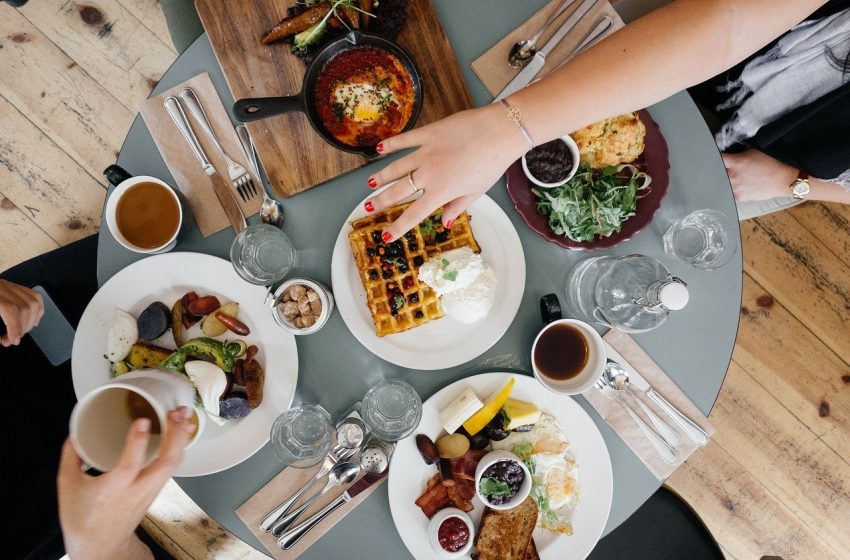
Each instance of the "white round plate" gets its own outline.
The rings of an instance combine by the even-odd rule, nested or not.
[[[108,332],[115,310],[120,309],[136,317],[152,302],[161,301],[169,307],[187,292],[194,291],[201,295],[215,295],[224,302],[235,301],[240,305],[239,318],[249,326],[251,333],[245,337],[238,337],[230,333],[216,338],[225,339],[243,338],[248,344],[255,344],[260,348],[256,360],[266,369],[263,402],[245,418],[228,422],[221,427],[208,420],[199,440],[186,451],[183,462],[174,476],[201,476],[221,471],[236,465],[250,457],[268,441],[271,427],[278,415],[290,407],[297,383],[298,361],[294,336],[285,332],[276,324],[268,307],[264,305],[266,288],[249,284],[238,277],[229,261],[199,253],[168,253],[145,258],[123,269],[105,283],[90,302],[80,320],[72,351],[72,377],[77,399],[110,380],[109,363],[105,358]],[[155,344],[168,348],[175,348],[170,329]],[[196,324],[184,335],[185,340],[203,335]]]
[[[613,477],[609,453],[601,434],[592,419],[576,401],[569,397],[558,395],[546,389],[531,377],[513,374],[516,381],[510,397],[535,403],[540,409],[553,415],[564,430],[571,444],[570,450],[578,465],[579,503],[574,513],[573,522],[574,534],[570,536],[556,535],[538,528],[534,530],[533,538],[542,560],[583,560],[597,544],[607,522],[613,495]],[[424,491],[426,483],[436,471],[434,466],[425,464],[415,445],[415,434],[423,433],[435,440],[444,430],[439,420],[439,412],[467,387],[471,387],[480,398],[484,398],[504,384],[512,374],[504,373],[486,373],[460,380],[442,389],[424,403],[422,420],[415,433],[399,442],[392,458],[388,478],[388,489],[391,512],[397,530],[412,555],[419,560],[434,558],[428,539],[429,520],[414,502]],[[472,501],[475,508],[470,514],[477,530],[485,507],[476,496]]]
[[[495,305],[487,317],[475,323],[463,324],[447,316],[401,333],[378,337],[367,303],[367,298],[352,253],[348,238],[352,221],[367,216],[362,203],[357,205],[342,226],[334,247],[331,270],[334,295],[341,317],[354,337],[374,354],[396,365],[416,370],[434,370],[448,368],[465,363],[479,356],[495,344],[511,325],[521,302],[525,285],[525,261],[523,249],[517,233],[509,218],[492,199],[485,195],[469,205],[468,212],[470,216],[473,233],[481,248],[483,258],[495,271],[497,278]]]

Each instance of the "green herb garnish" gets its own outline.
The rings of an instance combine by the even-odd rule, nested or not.
[[[531,455],[533,448],[532,444],[530,442],[526,442],[515,445],[513,449],[513,453],[522,460],[528,469],[531,475],[535,474],[536,467]]]
[[[456,271],[448,271],[450,272],[445,272],[442,276],[445,280],[453,282],[457,280],[458,272]]]
[[[399,309],[404,306],[405,301],[404,297],[397,295],[393,297],[395,298],[394,299],[395,309]]]
[[[479,490],[482,495],[488,498],[493,498],[499,496],[509,496],[511,492],[510,486],[506,483],[500,480],[491,477],[481,478],[479,485]]]
[[[539,212],[548,217],[548,223],[553,232],[578,242],[592,241],[595,236],[607,237],[620,231],[623,223],[635,214],[637,199],[648,194],[651,178],[645,172],[639,171],[634,165],[625,164],[597,169],[582,167],[574,177],[564,185],[550,189],[532,188],[532,192],[540,199],[537,204]]]
[[[449,266],[450,262],[447,259],[443,258],[442,260],[441,258],[441,263],[444,268]]]

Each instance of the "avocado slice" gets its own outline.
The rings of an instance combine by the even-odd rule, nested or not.
[[[209,359],[213,363],[226,372],[230,372],[234,369],[235,360],[234,356],[225,350],[225,344],[217,340],[205,337],[189,340],[159,365],[164,368],[183,371],[186,360],[190,357],[200,357]]]

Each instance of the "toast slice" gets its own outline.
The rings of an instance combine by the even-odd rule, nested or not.
[[[514,508],[500,511],[489,509],[485,509],[478,532],[475,538],[473,558],[480,560],[524,560],[532,540],[532,533],[537,522],[538,510],[536,505],[530,497]],[[536,558],[536,548],[534,548],[534,555],[529,558]]]
[[[528,547],[526,550],[524,560],[540,560],[540,558],[533,539],[529,543]]]

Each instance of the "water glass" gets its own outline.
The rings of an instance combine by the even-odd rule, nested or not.
[[[726,215],[718,211],[710,209],[701,209],[693,212],[671,224],[663,238],[665,252],[679,261],[701,269],[717,269],[729,262],[736,252],[737,246],[731,234],[735,228],[734,222]]]
[[[276,455],[284,464],[298,468],[306,468],[314,466],[324,460],[330,450],[334,434],[331,418],[328,412],[319,405],[304,405],[291,408],[279,416],[273,424],[270,437],[271,442]]]
[[[400,379],[389,379],[374,385],[366,394],[361,403],[360,414],[368,429],[378,438],[387,442],[393,442],[402,439],[414,431],[420,422],[422,414],[422,401],[418,394],[412,386]]]
[[[288,236],[277,227],[267,224],[250,225],[238,235],[231,246],[230,257],[235,270],[245,281],[259,285],[269,285],[280,281],[294,267],[296,254],[294,247]]]

